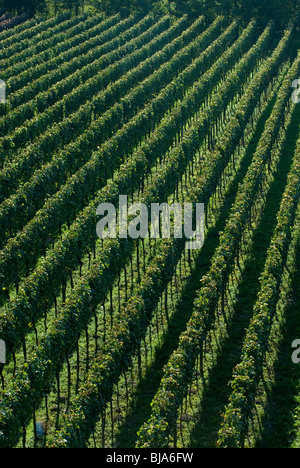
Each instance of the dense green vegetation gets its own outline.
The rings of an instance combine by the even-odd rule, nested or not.
[[[282,25],[293,17],[299,19],[299,0],[264,0],[172,0],[124,0],[120,1],[112,0],[0,0],[0,7],[18,14],[26,11],[29,15],[40,14],[46,15],[53,14],[57,14],[64,11],[71,11],[77,15],[83,11],[103,12],[109,15],[121,12],[125,14],[150,11],[152,9],[179,15],[184,14],[188,14],[192,16],[197,16],[204,13],[208,16],[212,16],[218,14],[222,14],[232,17],[241,17],[246,21],[254,17],[262,19],[268,18],[276,20]]]
[[[8,97],[0,107],[0,337],[6,344],[6,364],[0,364],[0,448],[127,447],[220,447],[299,446],[299,372],[289,354],[292,341],[297,338],[299,309],[300,196],[300,105],[292,102],[292,82],[300,76],[300,56],[298,52],[298,2],[266,2],[225,0],[221,2],[196,0],[167,2],[121,2],[91,0],[23,1],[0,2],[14,14],[29,12],[31,19],[0,34],[1,79],[5,81]],[[120,194],[149,208],[155,203],[205,204],[204,241],[200,249],[186,250],[186,238],[152,239],[149,225],[142,239],[124,238],[119,231],[115,238],[99,239],[96,233],[99,203],[118,205]],[[283,404],[285,415],[281,420],[280,399],[282,388],[289,396]]]

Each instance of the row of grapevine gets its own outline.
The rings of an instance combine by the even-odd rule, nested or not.
[[[273,318],[276,313],[276,307],[292,234],[300,195],[300,139],[295,152],[293,164],[289,176],[279,212],[277,216],[277,224],[267,256],[265,267],[260,279],[260,291],[254,309],[254,313],[245,337],[241,359],[240,363],[234,369],[231,384],[232,391],[223,417],[222,427],[219,432],[218,446],[223,447],[243,447],[255,398],[257,385],[262,374],[264,359],[269,343],[270,330]]]
[[[82,284],[79,285],[80,293],[76,290],[77,301],[70,299],[70,305],[74,311],[72,313],[66,312],[60,320],[60,331],[56,330],[56,333],[53,334],[52,339],[59,340],[63,333],[67,333],[63,341],[64,343],[68,343],[70,350],[71,343],[75,336],[78,336],[78,327],[83,327],[83,314],[86,316],[91,313],[91,302],[95,304],[93,301],[99,301],[99,297],[102,297],[104,284],[110,284],[112,277],[111,275],[116,271],[111,263],[109,270],[107,270],[108,278],[107,283],[103,276],[99,275],[98,265],[99,265],[99,260],[96,261],[95,268],[98,273],[97,275],[93,269],[84,283],[86,287],[82,288]],[[122,246],[118,246],[121,251],[118,252],[117,245],[117,241],[112,241],[112,244],[115,243],[117,247],[107,248],[106,247],[104,255],[105,257],[109,251],[113,250],[113,259],[117,258],[120,266],[121,259],[127,258],[130,242],[126,241],[125,256],[122,252]],[[42,372],[37,372],[37,368],[35,367],[35,374],[42,378],[47,375],[50,370],[53,372],[52,366],[45,363],[39,354],[38,359],[34,359],[35,365],[39,365],[43,361],[43,370],[40,368]],[[245,70],[243,67],[247,62],[246,58],[236,70],[236,76],[239,76],[239,80],[244,75],[238,72]],[[26,390],[28,388],[28,381],[26,377],[26,388],[19,382],[18,384],[21,394],[28,394]],[[59,346],[56,341],[55,348],[62,350],[62,342]],[[93,282],[100,281],[102,287],[100,288]],[[172,252],[169,258],[174,260],[174,256]],[[131,175],[132,179],[134,176],[134,170],[132,170]],[[47,352],[52,353],[48,346],[47,348]],[[74,322],[75,317],[77,317],[79,321]],[[69,333],[72,329],[72,339]],[[87,302],[81,300],[83,296]],[[34,385],[37,389],[37,380]],[[69,320],[73,321],[71,327]],[[60,358],[64,353],[60,352]],[[11,399],[15,399],[15,393]],[[219,102],[223,102],[221,97]],[[232,85],[228,84],[229,89]],[[224,94],[226,97],[226,93],[224,90]],[[168,163],[167,167],[171,167]],[[109,268],[107,264],[105,268]],[[16,415],[16,411],[12,412]],[[75,307],[77,311],[75,314]],[[95,295],[94,292],[98,291]],[[100,265],[103,265],[101,261]],[[90,293],[87,293],[88,289]],[[11,396],[13,394],[9,392]],[[247,58],[249,59],[249,54]],[[151,197],[149,201],[150,204]]]
[[[216,47],[218,43],[213,45],[195,61],[192,68],[181,73],[170,83],[175,74],[184,66],[184,59],[193,57],[209,43],[210,39],[221,26],[218,20],[198,39],[186,47],[168,62],[168,66],[163,66],[154,74],[142,82],[119,102],[102,115],[101,120],[91,125],[94,132],[97,124],[97,133],[96,140],[98,145],[111,137],[113,132],[123,124],[124,128],[120,129],[113,139],[108,141],[103,149],[101,156],[99,150],[89,163],[89,171],[93,162],[98,163],[110,160],[113,168],[116,164],[111,159],[112,152],[117,161],[121,161],[123,156],[136,145],[138,135],[140,139],[145,134],[152,129],[156,122],[160,120],[171,104],[177,100],[182,99],[185,88],[193,81],[199,68],[204,69],[217,52]],[[3,231],[2,246],[9,236],[21,228],[20,219],[16,214],[20,206],[24,206],[24,200],[27,199],[26,212],[23,210],[22,222],[29,220],[37,205],[37,198],[42,204],[46,193],[49,193],[48,181],[55,181],[57,188],[64,181],[66,170],[62,164],[72,164],[78,153],[82,156],[84,149],[78,140],[78,148],[75,154],[73,146],[70,157],[62,159],[60,163],[54,158],[53,163],[46,171],[41,171],[34,176],[33,182],[22,187],[18,192],[3,203],[0,209],[0,224]],[[161,92],[136,116],[134,121],[125,125],[147,101],[147,97],[157,93]],[[91,184],[84,185],[85,178],[82,172],[88,168],[83,168],[79,177],[75,176],[76,180],[82,180],[80,191],[85,187],[91,191]],[[180,38],[165,48],[171,51],[174,46],[181,42]],[[65,199],[63,193],[59,193],[60,203]],[[61,204],[61,215],[67,213]],[[88,132],[88,141],[92,139],[92,133]],[[223,46],[223,42],[219,42],[220,51]],[[74,181],[69,180],[69,188]],[[106,147],[109,152],[105,155]],[[68,196],[66,200],[73,198]]]
[[[290,98],[290,84],[299,71],[300,61],[299,57],[289,72],[280,90],[276,104],[268,121],[253,161],[239,190],[236,200],[226,224],[226,227],[220,238],[219,246],[212,261],[212,265],[209,272],[202,282],[202,286],[195,303],[193,314],[185,332],[181,335],[178,349],[172,355],[165,369],[161,385],[152,403],[152,414],[150,419],[141,429],[139,434],[140,438],[138,445],[142,447],[158,447],[168,445],[169,436],[176,425],[179,407],[187,391],[189,381],[192,377],[195,361],[198,355],[202,353],[202,347],[206,336],[214,317],[217,305],[225,290],[229,274],[239,250],[242,234],[246,225],[252,205],[259,191],[264,171],[263,167],[269,158],[279,130],[283,124],[283,113]]]

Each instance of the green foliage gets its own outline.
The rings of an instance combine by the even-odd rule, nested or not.
[[[233,153],[238,147],[261,96],[285,59],[292,36],[289,29],[271,57],[262,60],[274,39],[274,21],[270,22],[255,44],[259,29],[254,19],[239,35],[241,23],[219,16],[205,31],[206,19],[202,15],[191,25],[186,15],[175,21],[165,15],[157,22],[151,13],[139,21],[133,15],[121,21],[119,14],[102,22],[104,14],[76,17],[65,14],[33,27],[33,31],[16,33],[17,39],[5,36],[2,53],[9,84],[17,90],[2,111],[7,111],[0,122],[6,136],[0,140],[4,165],[0,179],[0,190],[7,199],[0,207],[0,289],[4,297],[17,284],[16,292],[0,313],[0,330],[11,354],[18,344],[25,344],[25,336],[41,318],[52,297],[95,244],[96,206],[102,202],[116,203],[120,194],[140,188],[161,153],[166,158],[142,192],[146,204],[163,201],[171,195],[204,139],[211,138],[214,125],[235,96],[240,93],[239,104],[206,163],[193,177],[194,185],[189,194],[192,201],[207,201],[214,194]],[[178,348],[172,355],[152,405],[152,416],[140,431],[140,446],[167,446],[170,433],[176,426],[177,414],[193,374],[196,358],[200,354],[239,250],[247,219],[259,190],[259,183],[277,135],[284,124],[284,112],[291,93],[290,85],[300,67],[298,59],[277,98],[277,102],[249,171],[239,189],[237,198],[213,258],[211,268],[195,301],[193,315],[180,339]],[[115,241],[110,242],[72,290],[71,297],[64,298],[58,319],[53,321],[0,400],[0,447],[13,445],[21,429],[32,416],[32,411],[49,391],[49,384],[68,353],[74,350],[76,341],[89,322],[96,309],[105,299],[120,270],[132,256],[134,241]],[[126,306],[121,310],[67,417],[60,433],[56,434],[55,446],[83,446],[100,414],[111,399],[112,389],[138,349],[161,294],[170,282],[185,245],[181,242],[164,242]],[[254,394],[252,385],[261,368],[258,343],[265,341],[282,269],[281,263],[299,194],[299,160],[280,212],[278,237],[271,246],[259,307],[253,325],[245,360],[237,369],[230,410],[226,416],[230,426],[224,445],[241,446],[246,424],[242,408]],[[189,13],[195,14],[204,2],[163,3],[175,12],[189,5]],[[77,13],[83,2],[54,2]],[[49,233],[58,239],[54,248],[46,253]],[[17,150],[18,162],[6,160],[7,152]],[[207,2],[207,13],[221,7],[214,2]],[[250,83],[242,87],[258,63],[259,71],[254,71]],[[139,2],[139,9],[149,8],[149,2]],[[209,105],[199,113],[200,105],[208,99]],[[73,225],[61,232],[66,219]],[[55,48],[56,53],[49,57],[46,50]],[[108,9],[117,5],[102,2]],[[29,69],[21,68],[26,60]],[[217,93],[212,92],[221,83]]]
[[[16,15],[26,12],[31,16],[35,15],[37,13],[45,13],[47,10],[47,0],[0,0],[0,7]]]
[[[177,15],[187,14],[192,17],[196,17],[200,15],[204,14],[208,17],[212,18],[219,14],[225,15],[232,18],[241,17],[246,22],[254,17],[265,21],[269,19],[273,19],[282,26],[286,25],[291,18],[299,20],[299,0],[287,0],[283,3],[282,0],[120,0],[25,0],[0,0],[0,7],[15,14],[26,12],[31,16],[38,14],[48,14],[55,15],[67,11],[77,15],[84,11],[95,13],[103,12],[104,14],[109,15],[120,13],[126,16],[131,13],[146,13],[153,9],[164,13],[168,12]]]

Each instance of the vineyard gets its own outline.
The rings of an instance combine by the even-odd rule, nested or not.
[[[0,338],[6,347],[6,362],[0,365],[0,448],[86,448],[300,447],[300,368],[292,360],[292,342],[300,337],[299,315],[300,233],[300,107],[292,99],[292,83],[300,77],[300,56],[295,45],[298,31],[292,20],[280,34],[272,20],[262,25],[253,19],[247,26],[218,15],[213,22],[202,16],[195,20],[152,15],[111,16],[82,14],[76,17],[65,14],[41,21],[32,19],[0,33],[1,80],[6,84],[6,100],[0,107]],[[99,204],[118,205],[120,195],[127,195],[131,204],[191,203],[205,205],[205,238],[201,249],[186,250],[186,237],[153,239],[150,231],[136,239],[122,236],[100,239],[96,231]]]

